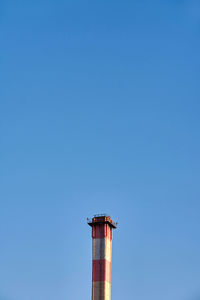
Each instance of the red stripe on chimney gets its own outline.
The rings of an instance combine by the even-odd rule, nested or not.
[[[95,224],[92,228],[92,237],[93,239],[106,238],[106,237],[110,238],[111,241],[112,239],[112,228],[107,224]]]
[[[106,281],[110,283],[111,283],[111,262],[110,262],[106,260],[93,260],[93,269],[92,280],[93,282],[102,281]]]

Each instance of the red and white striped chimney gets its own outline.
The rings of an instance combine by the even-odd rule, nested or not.
[[[109,216],[105,215],[95,215],[88,223],[92,228],[93,253],[92,274],[92,300],[111,300],[111,261],[112,239],[112,229],[115,229],[117,225],[113,222]]]

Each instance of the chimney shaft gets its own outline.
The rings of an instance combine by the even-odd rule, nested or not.
[[[105,215],[95,215],[91,221],[88,221],[88,223],[92,228],[92,245],[93,251],[92,274],[92,300],[111,300],[111,261],[112,239],[112,230],[116,228],[116,224],[112,221],[110,217]]]

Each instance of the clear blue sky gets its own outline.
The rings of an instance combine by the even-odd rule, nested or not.
[[[95,213],[108,212],[120,225],[114,233],[112,275],[112,300],[199,300],[200,290],[200,88],[200,2],[193,0],[169,0],[165,1],[129,0],[86,1],[72,0],[0,0],[0,300],[70,300],[91,299],[91,235],[85,219]]]

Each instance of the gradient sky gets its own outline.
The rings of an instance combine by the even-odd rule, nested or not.
[[[109,213],[120,225],[114,233],[112,272],[112,300],[197,300],[200,294],[200,70],[200,2],[193,0],[168,0],[164,1],[130,0],[85,1],[73,0],[0,0],[0,300],[77,300],[91,299],[91,233],[85,219],[96,213]]]

